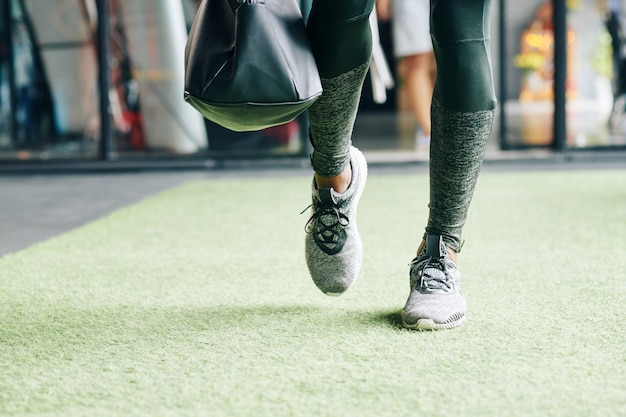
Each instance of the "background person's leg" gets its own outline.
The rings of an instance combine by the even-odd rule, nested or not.
[[[411,55],[404,58],[406,69],[405,78],[407,94],[410,106],[416,120],[424,135],[430,137],[431,131],[431,120],[430,109],[432,98],[433,83],[431,75],[432,65],[433,60],[432,51],[427,53]]]
[[[431,0],[431,31],[438,70],[431,110],[432,126],[430,156],[430,213],[425,235],[441,235],[446,245],[457,253],[461,248],[461,236],[491,130],[496,102],[493,84],[489,48],[489,20],[490,0]]]
[[[394,57],[402,62],[403,67],[401,76],[409,106],[419,127],[416,137],[420,145],[430,143],[431,123],[430,110],[436,72],[435,60],[430,32],[430,0],[391,0],[376,0],[377,11],[381,10],[383,21],[386,17],[391,22],[393,50]],[[389,10],[385,9],[390,6]]]

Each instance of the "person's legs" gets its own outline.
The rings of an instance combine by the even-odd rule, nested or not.
[[[371,58],[372,45],[369,15],[373,8],[374,0],[314,0],[307,24],[307,29],[320,74],[323,90],[321,97],[309,108],[310,139],[314,149],[311,158],[315,173],[312,186],[312,196],[311,217],[307,223],[305,245],[307,265],[314,282],[325,294],[338,295],[350,288],[359,273],[362,259],[362,245],[356,223],[356,206],[364,188],[367,174],[367,166],[363,155],[351,145],[351,136],[360,98],[361,89]]]
[[[416,145],[423,145],[428,144],[431,130],[430,107],[434,85],[434,56],[430,30],[430,9],[429,0],[392,0],[391,5],[391,11],[390,15],[392,24],[393,48],[394,55],[398,60],[402,60],[403,68],[402,74],[404,87],[410,110],[419,126],[419,132],[416,132]]]
[[[491,129],[496,102],[492,76],[489,47],[489,18],[490,0],[431,0],[431,30],[438,71],[431,110],[432,117],[430,215],[425,235],[442,235],[445,245],[458,253],[461,248],[461,235]]]
[[[425,136],[430,136],[431,132],[431,120],[430,109],[432,97],[433,85],[432,77],[431,73],[433,57],[432,51],[427,53],[411,55],[404,58],[405,64],[405,75],[406,85],[410,107],[415,117]]]
[[[314,0],[307,24],[307,29],[322,81],[323,93],[319,100],[309,108],[310,139],[314,149],[311,159],[320,186],[331,186],[338,192],[344,192],[350,181],[349,165],[351,140],[352,131],[359,102],[362,85],[370,63],[372,47],[371,32],[368,19],[373,7],[374,0]]]
[[[457,254],[461,248],[461,235],[491,130],[496,102],[492,78],[489,48],[489,18],[490,0],[431,0],[431,31],[437,64],[437,75],[431,109],[432,126],[430,156],[430,213],[423,241],[411,266],[411,293],[402,314],[404,327],[422,329],[434,329],[456,327],[465,321],[466,302],[459,286],[459,273],[455,263]]]

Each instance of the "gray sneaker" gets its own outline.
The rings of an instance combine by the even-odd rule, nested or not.
[[[410,329],[425,330],[434,330],[454,328],[463,324],[466,318],[467,305],[466,300],[460,288],[460,272],[450,257],[440,235],[427,235],[426,244],[420,255],[413,260],[410,265],[410,279],[411,291],[402,313],[403,326]]]
[[[362,242],[357,226],[357,205],[364,189],[367,177],[367,163],[362,153],[356,148],[352,147],[350,160],[352,172],[351,182],[347,190],[340,194],[329,188],[318,190],[313,180],[312,195],[311,216],[306,225],[305,252],[307,265],[311,276],[314,282],[321,291],[328,295],[340,295],[349,289],[355,281],[360,271],[363,255]]]

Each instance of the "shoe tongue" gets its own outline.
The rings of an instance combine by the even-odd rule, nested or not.
[[[332,188],[320,188],[319,190],[318,188],[318,193],[320,200],[320,202],[324,205],[335,205],[336,201],[333,195]]]
[[[438,258],[442,256],[441,249],[441,237],[437,235],[428,235],[426,239],[426,251],[427,255],[434,258]]]

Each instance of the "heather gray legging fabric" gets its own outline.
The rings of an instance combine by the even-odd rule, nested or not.
[[[489,25],[491,0],[431,0],[431,35],[438,68],[431,110],[432,125],[430,155],[430,212],[425,234],[441,235],[446,245],[459,252],[462,242],[461,236],[491,130],[496,100],[493,85],[489,47]]]
[[[448,246],[457,251],[461,249],[461,233],[467,214],[491,129],[496,102],[493,85],[489,49],[489,36],[490,0],[431,0],[431,32],[438,70],[431,111],[432,122],[430,168],[430,211],[426,234],[440,234]],[[309,110],[310,136],[314,151],[311,158],[315,172],[326,177],[340,174],[348,163],[352,131],[364,78],[370,63],[372,42],[368,18],[373,6],[374,0],[314,0],[307,27],[320,72],[324,89],[322,96]]]
[[[319,70],[324,91],[321,97],[309,108],[310,139],[314,149],[311,159],[315,172],[324,176],[331,177],[340,174],[349,162],[352,131],[358,107],[362,85],[369,66],[372,50],[371,30],[369,24],[369,16],[373,8],[374,0],[314,0],[307,24],[308,33]]]

